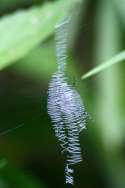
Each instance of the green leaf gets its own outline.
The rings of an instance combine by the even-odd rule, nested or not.
[[[44,79],[46,80],[51,77],[49,76],[53,74],[52,73],[56,71],[57,63],[56,64],[55,47],[55,43],[53,39],[49,40],[48,40],[41,45],[36,48],[29,53],[28,54],[25,58],[21,59],[18,63],[14,64],[15,65],[11,67],[15,72],[19,72],[24,75],[32,77],[39,80],[42,79],[42,80]]]
[[[0,20],[0,70],[13,63],[19,59],[23,57],[30,51],[37,46],[44,40],[54,32],[54,30],[55,24],[65,17],[71,6],[78,0],[71,0],[63,1],[65,0],[62,0],[51,3],[47,3],[42,6],[37,7],[33,7],[27,10],[23,10],[16,12],[15,13],[11,15],[5,16]]]
[[[84,75],[83,74],[82,79],[85,79],[101,72],[113,65],[122,61],[125,60],[125,51],[122,51],[122,52],[116,55],[107,61],[94,68],[88,72]]]

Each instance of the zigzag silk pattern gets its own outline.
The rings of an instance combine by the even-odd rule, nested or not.
[[[55,30],[56,30],[55,38],[56,44],[56,53],[58,68],[57,72],[53,75],[50,81],[48,91],[48,102],[47,106],[48,110],[48,113],[51,119],[55,134],[60,144],[63,153],[65,157],[65,178],[66,184],[70,184],[73,185],[74,183],[74,165],[82,161],[81,148],[80,149],[79,135],[82,130],[86,128],[86,120],[88,115],[86,111],[85,110],[84,105],[79,94],[78,93],[72,86],[68,84],[66,75],[65,74],[66,65],[67,61],[67,56],[69,31],[69,27],[71,19],[71,17],[66,17],[62,22],[57,25]]]

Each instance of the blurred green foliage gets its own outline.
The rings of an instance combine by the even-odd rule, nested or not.
[[[70,82],[78,89],[82,96],[86,107],[92,118],[88,123],[88,129],[81,134],[81,144],[84,161],[76,167],[75,182],[77,188],[99,188],[125,188],[125,128],[124,124],[125,120],[125,78],[124,73],[125,67],[124,63],[125,57],[124,47],[125,37],[125,5],[124,0],[94,0],[66,0],[47,1],[33,0],[0,0],[0,52],[0,102],[1,106],[0,111],[0,131],[5,134],[0,134],[0,188],[43,188],[68,187],[64,184],[63,161],[58,144],[53,132],[50,120],[48,117],[46,108],[47,90],[49,80],[52,74],[56,69],[56,63],[54,33],[55,24],[66,16],[68,12],[73,11],[74,19],[74,28],[71,28],[71,35],[73,34],[71,45],[69,62],[67,72],[70,78]],[[13,128],[20,125],[20,127],[14,130]],[[81,79],[82,74],[85,79]],[[10,129],[10,133],[5,131]]]
[[[65,16],[67,11],[71,5],[71,1],[67,1],[65,4],[63,0],[58,2],[52,3],[47,3],[44,5],[37,7],[33,7],[27,10],[23,11],[19,11],[10,15],[6,16],[1,19],[0,26],[1,43],[0,52],[0,69],[2,69],[24,56],[31,50],[37,46],[43,40],[44,40],[54,32],[54,28],[55,24]],[[61,13],[60,9],[62,9]],[[8,28],[8,33],[7,31]]]

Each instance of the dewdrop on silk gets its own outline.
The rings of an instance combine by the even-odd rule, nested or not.
[[[79,135],[82,130],[86,128],[86,119],[88,115],[86,111],[85,110],[84,105],[80,96],[76,90],[72,86],[68,84],[67,79],[65,75],[65,72],[67,60],[68,39],[69,37],[69,27],[71,19],[71,17],[66,17],[62,22],[57,25],[56,26],[55,30],[56,52],[57,61],[58,67],[57,72],[53,75],[49,84],[48,93],[48,102],[47,106],[48,110],[48,113],[51,119],[53,128],[54,128],[55,134],[59,142],[62,149],[62,154],[64,154],[65,158],[65,180],[66,184],[74,184],[74,165],[82,161],[81,149],[80,146]]]

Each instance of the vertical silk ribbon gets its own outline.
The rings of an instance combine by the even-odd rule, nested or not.
[[[67,63],[68,45],[69,31],[69,27],[71,19],[71,17],[66,17],[68,18],[64,19],[61,23],[56,26],[56,33],[55,37],[56,45],[56,53],[58,68],[57,72],[53,75],[51,80],[49,84],[48,93],[48,106],[47,104],[48,112],[49,116],[50,116],[57,139],[58,139],[62,149],[62,153],[65,154],[66,165],[65,168],[65,179],[66,183],[74,185],[74,175],[73,177],[74,170],[73,166],[78,163],[82,161],[81,151],[79,139],[79,135],[82,130],[86,128],[86,119],[88,115],[86,111],[83,103],[80,96],[76,90],[72,86],[68,84],[67,79],[65,75],[66,63]]]

